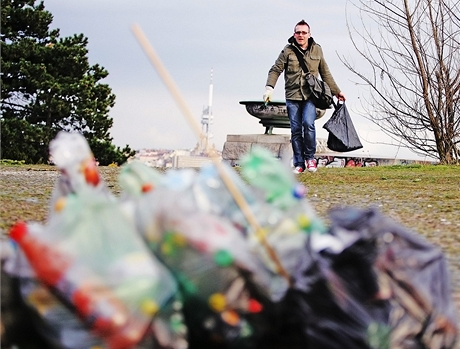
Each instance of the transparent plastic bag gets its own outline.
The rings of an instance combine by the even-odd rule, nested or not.
[[[268,150],[260,147],[253,147],[250,152],[241,159],[241,174],[253,188],[257,188],[261,192],[264,199],[264,205],[270,207],[270,212],[277,214],[269,220],[265,220],[261,217],[260,223],[263,227],[264,238],[278,258],[281,265],[290,278],[297,268],[299,263],[308,252],[306,246],[310,234],[322,234],[327,230],[322,221],[316,214],[306,197],[306,188],[298,182],[288,167],[280,161],[274,158]],[[259,257],[270,270],[276,271],[276,267],[261,242],[256,245]],[[277,299],[281,299],[284,293],[278,293]]]
[[[136,198],[153,190],[160,185],[164,177],[164,176],[154,169],[147,166],[143,163],[137,160],[134,160],[123,165],[120,169],[120,173],[118,177],[119,183],[122,190],[122,201],[125,197],[130,198],[134,197]]]
[[[261,264],[253,257],[246,240],[243,235],[228,219],[216,215],[204,208],[209,208],[208,199],[197,185],[196,179],[200,176],[194,171],[169,171],[154,190],[137,199],[136,221],[150,248],[171,271],[178,282],[184,305],[184,313],[190,340],[205,347],[215,346],[220,342],[228,348],[242,348],[247,346],[258,338],[266,328],[259,323],[263,318],[263,302],[266,301],[265,292],[259,293],[263,288],[255,284],[253,277],[257,275],[257,281],[265,274]]]
[[[172,276],[150,252],[136,231],[132,222],[125,217],[116,202],[101,194],[81,193],[67,196],[65,205],[42,230],[36,225],[20,223],[13,227],[10,235],[22,248],[39,279],[58,294],[63,301],[73,309],[93,333],[103,338],[109,348],[130,348],[135,346],[144,336],[155,314],[176,293],[176,283]]]
[[[104,345],[102,340],[91,333],[81,320],[40,282],[34,278],[30,278],[20,277],[20,289],[21,295],[25,302],[38,316],[35,317],[35,327],[42,337],[55,348],[78,349],[101,347]]]
[[[58,180],[54,186],[49,209],[50,218],[56,210],[59,210],[63,202],[62,200],[69,195],[83,191],[90,191],[102,193],[109,197],[113,196],[107,187],[99,172],[97,163],[91,150],[85,138],[80,133],[72,133],[60,131],[54,139],[50,143],[49,148],[51,160],[58,169],[60,173]]]

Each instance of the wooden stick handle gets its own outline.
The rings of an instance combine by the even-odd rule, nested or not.
[[[216,153],[206,142],[206,151],[216,167],[223,181],[236,203],[243,213],[249,224],[258,238],[277,267],[279,274],[286,278],[289,283],[291,279],[287,272],[282,266],[276,253],[266,241],[264,230],[263,230],[244,197],[226,172]],[[205,136],[202,132],[199,125],[184,100],[178,88],[169,74],[152,46],[139,26],[135,24],[132,29],[141,46],[156,69],[161,78],[170,92],[196,134],[199,140],[202,140]]]

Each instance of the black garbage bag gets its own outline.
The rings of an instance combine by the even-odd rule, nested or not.
[[[344,102],[337,105],[335,105],[335,109],[331,117],[323,126],[329,133],[327,143],[328,148],[331,150],[341,152],[347,152],[363,148],[348,111]]]
[[[337,349],[343,348],[372,349],[442,349],[453,348],[457,335],[456,308],[451,297],[450,280],[447,264],[441,251],[416,234],[402,227],[374,209],[364,210],[353,208],[338,208],[331,211],[330,218],[332,222],[328,234],[321,236],[312,236],[307,247],[309,253],[305,255],[295,276],[295,285],[287,295],[294,304],[293,311],[301,325],[308,348]]]

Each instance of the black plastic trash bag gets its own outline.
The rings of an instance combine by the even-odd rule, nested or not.
[[[347,152],[363,148],[350,116],[346,107],[345,102],[337,105],[331,117],[322,127],[329,132],[327,145],[330,150],[341,152]]]
[[[451,295],[450,277],[446,260],[441,251],[423,238],[373,209],[337,208],[330,213],[331,225],[328,234],[312,236],[307,247],[310,253],[305,255],[295,276],[295,284],[286,297],[288,301],[297,305],[292,307],[294,316],[302,323],[302,330],[309,348],[342,349],[448,349],[454,347],[457,336],[456,308]]]

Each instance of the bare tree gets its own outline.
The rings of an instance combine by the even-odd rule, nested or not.
[[[350,0],[353,17],[348,16],[347,24],[351,40],[360,56],[367,63],[357,68],[357,64],[344,57],[340,58],[346,67],[360,78],[360,82],[370,88],[369,97],[363,100],[363,116],[378,125],[382,131],[393,139],[403,143],[415,153],[436,158],[443,164],[460,164],[460,1],[426,0],[384,0],[378,1]]]

